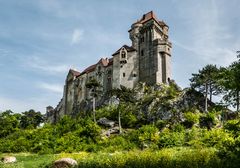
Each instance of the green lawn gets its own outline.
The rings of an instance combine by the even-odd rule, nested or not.
[[[45,165],[48,165],[53,161],[55,156],[53,155],[47,154],[49,155],[41,155],[25,153],[21,153],[17,154],[1,154],[0,156],[15,156],[17,159],[17,163],[11,164],[6,164],[0,163],[0,167],[3,168],[42,168],[47,166]]]

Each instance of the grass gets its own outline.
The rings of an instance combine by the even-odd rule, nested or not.
[[[78,161],[79,167],[84,168],[113,168],[111,167],[118,168],[169,168],[173,167],[180,168],[199,168],[222,167],[226,167],[225,163],[224,163],[218,158],[216,154],[216,150],[212,148],[197,149],[185,148],[169,148],[171,149],[154,150],[156,151],[146,150],[142,151],[138,150],[132,151],[125,151],[110,153],[101,152],[93,153],[82,152],[78,153],[65,153],[50,155],[24,154],[26,153],[13,154],[11,155],[16,157],[18,161],[17,163],[11,164],[6,165],[0,164],[0,167],[7,168],[37,168],[50,167],[53,161],[65,157],[70,157]],[[227,167],[238,167],[230,164]],[[8,154],[0,154],[1,157]]]
[[[52,163],[52,162],[55,158],[55,156],[50,154],[46,155],[41,155],[26,153],[20,153],[16,154],[0,154],[0,157],[7,156],[15,156],[17,159],[17,163],[7,164],[0,163],[0,167],[3,168],[43,168]]]

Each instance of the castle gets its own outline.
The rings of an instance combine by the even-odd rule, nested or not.
[[[129,88],[135,87],[138,82],[142,82],[151,85],[158,83],[166,83],[170,80],[171,74],[171,51],[172,45],[168,37],[168,31],[169,27],[162,21],[158,20],[154,13],[152,11],[143,15],[141,19],[132,24],[131,28],[129,31],[129,36],[132,42],[132,46],[124,45],[121,47],[114,53],[113,53],[111,58],[101,58],[97,63],[90,66],[81,72],[71,69],[68,72],[65,83],[63,96],[56,108],[49,106],[48,105],[46,114],[49,121],[54,122],[58,120],[64,115],[71,115],[76,112],[79,112],[85,101],[91,99],[90,89],[86,87],[87,82],[94,79],[100,83],[102,92],[105,93],[113,88],[118,88],[122,85]]]

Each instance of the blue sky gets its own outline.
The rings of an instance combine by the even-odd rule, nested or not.
[[[173,44],[172,62],[173,72],[173,77],[181,87],[187,87],[192,73],[195,73],[206,64],[216,64],[220,66],[226,66],[236,59],[235,51],[240,49],[240,13],[239,15],[240,4],[240,0],[128,0],[20,0],[0,0],[0,111],[11,109],[17,112],[27,111],[31,108],[45,112],[45,107],[49,105],[55,106],[62,96],[62,92],[65,78],[69,68],[73,68],[81,70],[97,61],[102,57],[111,57],[111,54],[124,44],[131,44],[127,30],[128,31],[132,23],[141,18],[143,14],[153,10],[160,20],[164,20],[170,26],[170,38]]]

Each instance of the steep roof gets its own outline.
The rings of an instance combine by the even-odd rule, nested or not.
[[[107,66],[109,61],[108,58],[103,59],[105,58],[101,58],[98,62],[97,64],[102,64],[103,66]]]
[[[153,19],[161,26],[167,26],[168,27],[164,21],[162,21],[158,20],[158,19],[154,13],[155,12],[151,11],[143,15],[141,19],[136,22],[135,25],[137,23],[141,23],[142,24],[152,19]]]
[[[113,56],[121,52],[119,51],[123,48],[125,48],[127,51],[128,52],[136,51],[136,49],[127,45],[124,45],[114,53],[111,55]]]
[[[87,73],[91,72],[95,70],[97,64],[93,64],[95,65],[92,65],[86,68],[81,74]]]
[[[112,63],[112,59],[104,58],[106,59],[102,58],[97,62],[97,63],[90,66],[85,69],[81,74],[82,76],[82,74],[87,73],[94,71],[96,67],[98,64],[102,64],[104,67],[109,66],[109,63]]]
[[[80,74],[80,72],[72,69],[70,69],[69,72],[73,74],[75,76],[79,76]]]

